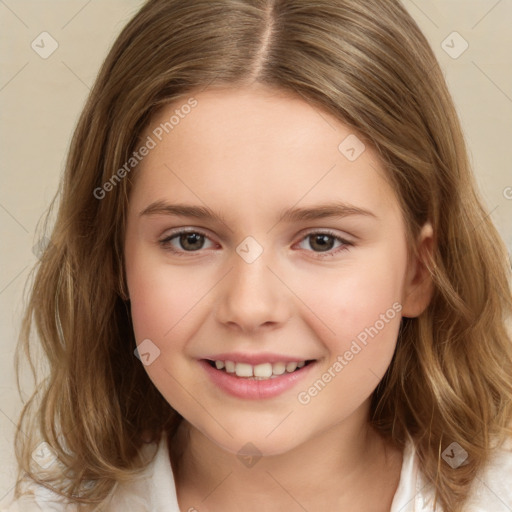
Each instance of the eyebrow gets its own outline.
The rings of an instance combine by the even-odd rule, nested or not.
[[[343,202],[331,202],[325,204],[309,207],[296,208],[292,207],[281,212],[278,222],[288,222],[288,223],[321,219],[328,218],[342,218],[350,216],[362,216],[378,218],[372,211]],[[140,216],[153,215],[171,215],[194,218],[204,220],[213,220],[221,223],[226,224],[226,221],[222,215],[215,212],[206,206],[200,206],[181,204],[170,204],[160,200],[151,204],[139,213]]]
[[[200,219],[211,219],[221,223],[226,223],[222,215],[216,213],[207,206],[200,206],[181,204],[170,204],[163,201],[159,200],[152,203],[140,212],[139,216],[152,215],[170,215],[195,218]]]
[[[295,222],[321,219],[326,218],[342,218],[350,216],[367,216],[377,219],[377,216],[369,210],[365,209],[343,202],[333,202],[325,204],[319,205],[313,207],[293,208],[288,209],[282,212],[278,222]]]

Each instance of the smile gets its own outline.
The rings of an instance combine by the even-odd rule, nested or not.
[[[200,359],[199,363],[216,389],[230,396],[243,399],[254,400],[269,399],[282,394],[296,386],[298,382],[305,378],[317,364],[317,360],[262,362],[255,364],[244,362],[237,362],[230,360],[212,359]]]
[[[217,360],[215,361],[209,361],[210,365],[218,370],[224,371],[229,374],[235,374],[237,377],[255,380],[265,380],[275,378],[286,373],[293,373],[313,361],[282,362],[270,363],[270,362],[254,365],[242,362],[226,361]]]

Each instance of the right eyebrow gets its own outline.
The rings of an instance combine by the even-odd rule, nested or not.
[[[139,216],[152,215],[171,215],[196,218],[199,219],[212,219],[220,223],[226,224],[225,220],[221,215],[216,213],[207,206],[200,206],[180,204],[170,204],[161,200],[159,200],[152,203],[139,213]]]

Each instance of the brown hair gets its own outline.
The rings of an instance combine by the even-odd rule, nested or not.
[[[122,179],[100,201],[94,193],[131,157],[141,134],[159,108],[203,86],[237,86],[257,82],[294,93],[353,128],[377,149],[400,201],[411,251],[420,228],[429,220],[435,233],[435,248],[427,263],[435,289],[429,308],[417,318],[403,318],[393,362],[373,395],[371,422],[398,447],[413,438],[423,473],[435,486],[438,501],[446,511],[461,511],[472,480],[489,457],[494,440],[503,441],[508,435],[512,413],[512,344],[504,322],[511,317],[510,273],[506,251],[477,194],[459,121],[438,63],[419,28],[397,0],[149,0],[123,30],[103,64],[74,134],[60,193],[60,203],[50,242],[37,268],[17,350],[17,371],[21,349],[26,352],[35,376],[32,351],[41,346],[48,365],[46,376],[22,411],[15,443],[20,472],[16,493],[20,494],[23,474],[78,504],[100,504],[119,482],[135,476],[144,464],[139,456],[145,435],[155,441],[163,431],[172,432],[181,420],[153,385],[134,353],[135,343],[126,296],[123,256],[125,217],[132,176]],[[32,451],[44,440],[58,456],[58,473],[43,474],[30,464]],[[441,452],[454,441],[469,453],[466,464],[454,470],[441,459]],[[39,340],[30,341],[34,325]]]

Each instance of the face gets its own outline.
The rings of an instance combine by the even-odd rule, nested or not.
[[[375,151],[348,127],[296,97],[262,88],[205,90],[161,110],[142,137],[150,149],[138,165],[129,202],[125,247],[126,272],[135,337],[148,375],[166,400],[194,427],[222,448],[235,453],[249,441],[265,454],[284,453],[331,428],[367,415],[369,398],[391,362],[401,319],[411,298],[404,222],[393,190],[387,182]]]

